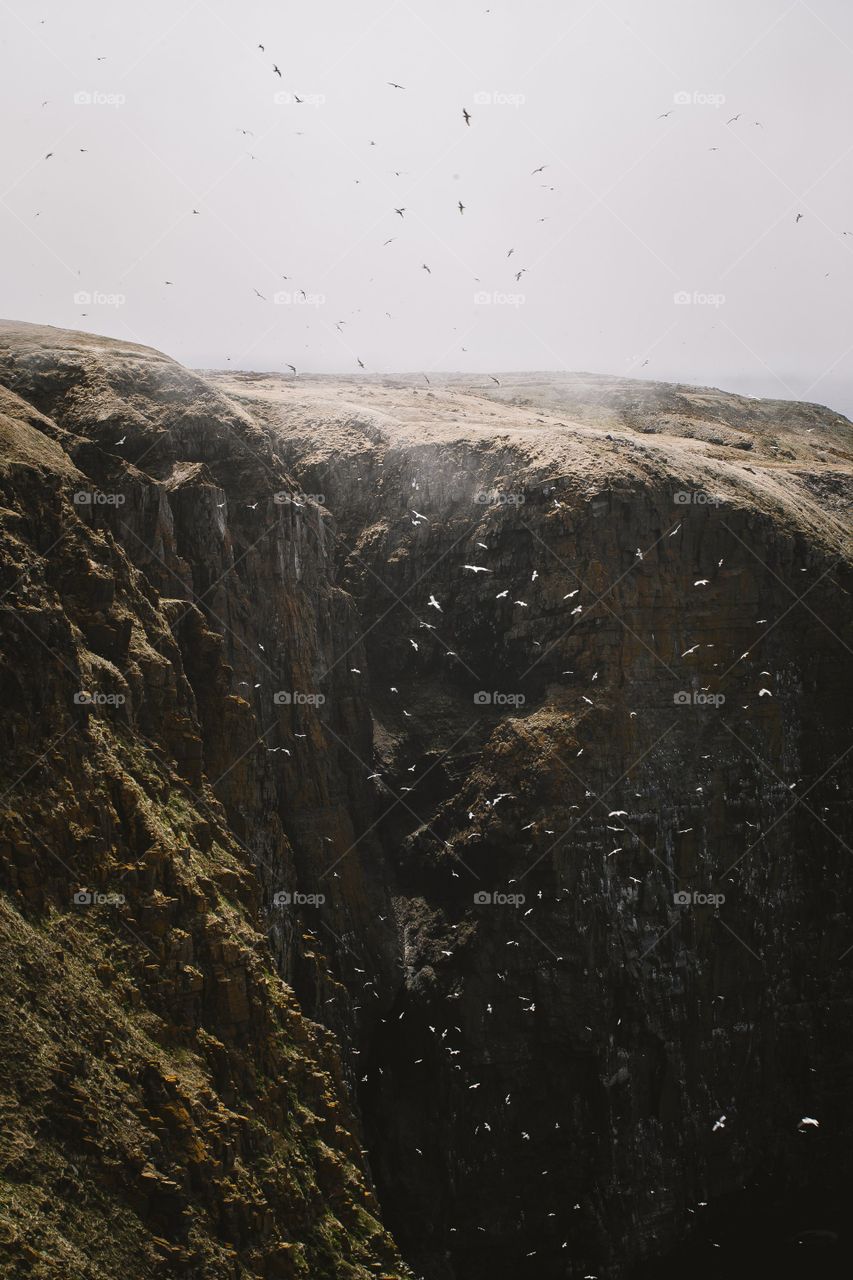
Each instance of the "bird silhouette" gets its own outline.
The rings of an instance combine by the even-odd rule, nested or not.
[[[470,126],[471,116],[467,109],[463,108],[463,117],[467,126]]]

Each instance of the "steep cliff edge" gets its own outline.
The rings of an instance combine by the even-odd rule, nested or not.
[[[281,974],[295,967],[326,1002],[347,996],[313,942],[310,919],[272,895],[308,893],[311,877],[278,812],[281,771],[315,832],[358,819],[358,797],[342,795],[347,771],[304,766],[296,746],[284,757],[277,743],[296,708],[275,700],[276,691],[298,688],[308,669],[334,661],[322,648],[356,632],[355,614],[324,573],[321,524],[270,498],[290,487],[250,420],[197,378],[156,353],[68,334],[8,326],[0,333],[2,462],[3,814],[0,872],[3,951],[0,1188],[4,1276],[386,1277],[408,1275],[379,1219],[336,1039],[306,1017]],[[341,675],[335,716],[358,724],[357,695]],[[328,920],[356,920],[363,909],[357,888],[337,915],[329,892]],[[312,748],[317,731],[309,709],[302,727]],[[251,522],[259,500],[267,522]]]
[[[12,1275],[404,1276],[396,1249],[428,1280],[621,1276],[692,1238],[704,1266],[706,1238],[732,1276],[742,1242],[726,1239],[723,1219],[790,1196],[804,1211],[790,1230],[840,1229],[828,1191],[849,1184],[853,1047],[849,683],[851,426],[830,410],[601,378],[519,375],[485,387],[459,378],[344,380],[193,374],[147,348],[32,326],[0,324],[0,428],[3,438],[3,842],[0,846],[4,960],[2,1219]],[[824,1195],[829,1222],[814,1221],[804,1189]]]

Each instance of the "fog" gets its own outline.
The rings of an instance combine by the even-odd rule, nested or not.
[[[419,371],[579,370],[712,385],[759,395],[816,400],[851,414],[853,208],[851,204],[853,8],[842,0],[692,0],[462,3],[445,0],[284,5],[254,0],[151,0],[140,6],[95,0],[5,0],[0,11],[3,62],[4,158],[1,200],[4,316],[117,336],[158,347],[192,366],[336,373]]]

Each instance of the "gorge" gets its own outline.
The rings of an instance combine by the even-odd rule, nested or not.
[[[0,323],[2,702],[0,1237],[11,1276],[482,1280],[751,1274],[750,1240],[799,1275],[849,1266],[853,1040],[850,695],[853,427],[825,407],[587,374],[302,377],[186,369],[159,352],[127,342],[9,321]]]

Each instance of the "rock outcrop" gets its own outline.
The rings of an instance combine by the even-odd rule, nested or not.
[[[13,1275],[404,1276],[406,1263],[428,1280],[657,1275],[685,1243],[694,1272],[717,1254],[731,1277],[749,1237],[796,1254],[798,1232],[834,1263],[850,1176],[853,935],[849,732],[851,424],[830,410],[615,379],[522,375],[479,386],[464,378],[338,380],[190,373],[155,351],[80,334],[9,324],[0,327],[4,744],[2,877],[6,982],[4,1218]]]

